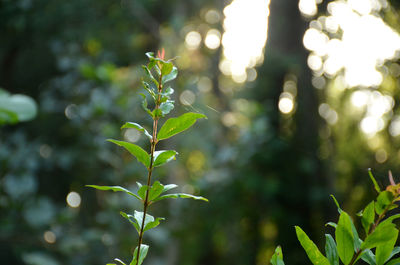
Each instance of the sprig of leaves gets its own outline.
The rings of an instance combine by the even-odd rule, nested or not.
[[[131,263],[128,265],[141,265],[148,252],[149,246],[142,243],[143,236],[144,232],[157,227],[164,218],[160,217],[154,217],[148,214],[148,208],[151,204],[166,199],[187,198],[198,200],[208,201],[206,198],[184,193],[165,193],[178,186],[174,184],[163,185],[158,181],[151,182],[152,174],[155,168],[162,166],[171,161],[175,160],[178,153],[174,150],[156,150],[156,146],[159,141],[167,139],[188,129],[195,124],[198,119],[206,118],[205,115],[198,113],[186,113],[178,117],[168,119],[162,126],[158,132],[158,121],[163,118],[173,110],[174,106],[174,102],[171,98],[175,90],[165,84],[175,79],[178,74],[178,69],[173,65],[172,60],[164,60],[165,51],[161,51],[156,58],[153,53],[145,53],[149,60],[148,64],[143,66],[145,77],[142,81],[142,85],[147,92],[154,103],[154,109],[149,109],[146,95],[142,93],[142,106],[146,113],[150,116],[153,121],[153,127],[151,133],[141,125],[135,122],[126,122],[120,129],[132,128],[144,134],[149,140],[151,145],[149,153],[138,145],[124,141],[109,139],[108,141],[124,148],[141,163],[145,166],[148,171],[147,182],[146,186],[137,181],[138,187],[136,193],[120,186],[110,186],[88,185],[86,186],[104,191],[110,190],[116,192],[123,192],[139,200],[143,205],[143,211],[139,211],[135,210],[133,214],[126,213],[122,211],[120,213],[122,217],[129,221],[136,230],[139,236],[138,240],[138,244],[134,251]],[[115,261],[121,264],[126,265],[121,259],[115,259]],[[110,262],[108,265],[117,265]]]
[[[378,194],[377,198],[366,206],[358,215],[361,219],[361,223],[364,230],[365,235],[364,239],[361,239],[352,219],[349,214],[342,210],[336,198],[332,196],[339,213],[339,219],[337,223],[331,222],[327,224],[335,229],[335,239],[329,234],[325,234],[326,241],[325,248],[325,256],[301,228],[297,226],[295,227],[298,240],[304,249],[311,262],[315,265],[339,265],[341,263],[345,265],[353,265],[360,259],[371,265],[396,265],[400,264],[400,258],[391,259],[400,252],[400,246],[395,246],[398,237],[399,231],[393,221],[400,218],[400,214],[395,214],[385,219],[387,213],[398,206],[394,203],[400,200],[400,184],[396,184],[389,171],[390,184],[383,192],[379,187],[371,171],[368,172]],[[279,246],[275,252],[271,260],[272,265],[283,264],[283,257]]]

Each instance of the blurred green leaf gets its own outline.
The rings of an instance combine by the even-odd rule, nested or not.
[[[331,235],[329,234],[325,234],[326,240],[325,248],[325,252],[326,256],[329,261],[331,265],[339,265],[339,258],[335,241]]]
[[[366,206],[362,214],[361,221],[363,227],[366,233],[367,235],[369,231],[371,226],[374,222],[375,218],[375,206],[374,201],[372,201]]]
[[[140,147],[139,146],[132,143],[110,139],[106,140],[120,146],[122,146],[134,156],[136,157],[138,161],[142,163],[146,168],[149,168],[150,164],[150,155]]]
[[[177,68],[173,66],[173,67],[169,74],[163,76],[162,79],[162,84],[164,84],[175,79],[176,78],[178,74],[178,70]]]
[[[180,198],[191,198],[191,199],[207,201],[208,203],[208,199],[205,198],[200,196],[196,196],[184,193],[176,193],[174,194],[169,194],[163,195],[154,200],[154,202],[159,201],[164,199],[173,198],[173,199]]]
[[[171,118],[166,121],[161,128],[158,134],[158,140],[161,140],[169,138],[181,132],[186,130],[192,126],[196,121],[198,119],[202,118],[206,118],[206,116],[202,114],[196,113],[186,113],[176,118]]]
[[[144,81],[142,81],[143,86],[148,93],[150,94],[154,101],[158,100],[157,99],[155,92],[152,88],[150,84]]]
[[[133,196],[138,199],[141,200],[141,198],[139,196],[124,188],[119,186],[106,186],[90,185],[86,185],[84,186],[94,188],[96,189],[105,191],[110,190],[115,192],[119,191],[124,192],[132,196]]]
[[[383,213],[386,207],[388,207],[392,202],[393,198],[394,198],[392,193],[389,191],[384,191],[379,193],[375,206],[376,213],[379,215]]]
[[[371,265],[376,265],[375,256],[372,251],[368,249],[369,250],[363,251],[363,253],[361,255],[361,259],[367,263]]]
[[[379,193],[381,193],[381,190],[372,173],[372,171],[369,167],[368,171],[370,178],[372,181],[374,185],[375,190]]]
[[[156,167],[161,166],[166,163],[170,161],[174,160],[177,158],[175,157],[178,153],[176,151],[172,150],[162,150],[154,152],[154,162],[153,166]]]
[[[364,242],[362,243],[361,248],[364,249],[370,249],[378,246],[379,245],[384,244],[392,239],[393,234],[397,234],[398,232],[394,224],[393,224],[389,222],[381,222],[375,229],[371,234],[367,236]]]
[[[128,128],[132,128],[144,133],[151,141],[152,137],[147,130],[140,125],[140,124],[132,122],[126,122],[121,128],[121,129]]]
[[[273,255],[270,260],[270,261],[272,264],[273,265],[285,265],[283,259],[283,255],[282,250],[280,246],[278,246],[275,250],[274,254]]]
[[[382,265],[387,261],[391,254],[394,249],[395,244],[398,236],[398,231],[396,228],[389,236],[391,237],[383,244],[379,244],[376,248],[375,254],[376,258],[376,264],[378,265]]]
[[[144,70],[146,75],[157,87],[159,86],[159,82],[157,80],[152,74],[150,70],[145,66],[142,66],[142,67]]]
[[[349,215],[345,212],[343,210],[340,215],[338,224],[335,233],[336,240],[337,244],[337,248],[338,254],[342,262],[346,265],[350,263],[354,254],[354,246],[352,229],[351,224],[352,222]]]
[[[123,261],[117,258],[114,259],[114,260],[124,265],[126,265]]]
[[[149,201],[153,201],[155,199],[162,193],[164,189],[164,185],[162,185],[159,181],[155,181],[150,189],[149,194]]]
[[[144,244],[141,244],[140,247],[139,259],[139,263],[137,263],[137,257],[138,247],[136,247],[134,252],[133,254],[133,258],[130,264],[131,265],[141,265],[146,257],[148,252],[149,246]]]
[[[129,221],[135,228],[138,234],[140,233],[140,227],[136,221],[133,215],[128,214],[122,211],[120,211],[120,215]]]
[[[142,93],[139,94],[142,96],[142,108],[152,117],[154,117],[154,115],[152,111],[147,107],[148,105],[146,97],[147,96]]]
[[[160,109],[161,111],[163,116],[167,115],[174,107],[174,101],[170,100],[168,100],[160,104]]]
[[[36,116],[37,112],[37,106],[35,102],[32,98],[25,95],[18,94],[12,95],[5,91],[0,88],[1,93],[0,94],[0,124],[13,123],[31,120]]]
[[[309,238],[306,234],[300,227],[296,226],[295,225],[296,233],[297,237],[310,260],[314,265],[330,265],[330,264],[327,258],[323,255],[322,254],[317,247]]]
[[[337,207],[339,214],[341,214],[342,210],[340,207],[340,206],[337,200],[334,195],[330,194],[332,195],[330,195],[332,199],[333,199],[335,204]]]
[[[162,64],[161,73],[164,77],[165,76],[169,74],[170,74],[173,69],[173,64],[170,62],[163,62]],[[164,82],[166,82],[165,80]]]
[[[388,262],[386,265],[399,265],[400,263],[400,258],[395,258],[397,259],[394,259]]]

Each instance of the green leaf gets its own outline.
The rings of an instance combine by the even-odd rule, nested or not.
[[[170,100],[168,100],[160,104],[160,107],[159,107],[161,111],[163,116],[167,115],[174,107],[174,101]]]
[[[399,253],[400,253],[400,247],[395,247],[392,251],[390,255],[387,260],[388,261],[389,260],[395,255]]]
[[[180,198],[189,198],[197,200],[202,200],[208,202],[208,199],[205,198],[200,196],[196,196],[188,194],[182,193],[177,193],[173,194],[169,194],[163,195],[154,200],[154,202],[159,201],[164,199],[173,198],[173,199]]]
[[[167,87],[163,93],[160,94],[163,96],[168,97],[174,93],[174,89],[170,87],[168,87],[168,89]]]
[[[157,218],[154,219],[156,220],[147,223],[145,226],[144,231],[147,231],[158,226],[159,225],[161,220],[165,220],[165,218],[159,217]]]
[[[332,195],[330,195],[332,199],[333,199],[335,204],[336,204],[339,214],[341,214],[342,210],[340,207],[340,206],[337,200],[334,195],[330,194]]]
[[[164,62],[162,63],[161,74],[164,76],[168,75],[169,74],[170,74],[173,69],[173,64],[170,62]]]
[[[325,225],[328,226],[330,226],[336,229],[337,228],[337,224],[333,222],[329,222]]]
[[[369,167],[368,172],[370,177],[374,185],[375,190],[379,193],[381,192],[381,190],[372,173],[372,171]]]
[[[147,96],[142,93],[139,94],[141,95],[143,100],[142,101],[142,107],[153,119],[154,117],[154,115],[152,111],[147,107],[148,105],[146,97]]]
[[[392,193],[389,191],[384,191],[380,193],[379,193],[375,206],[376,213],[379,215],[383,213],[386,207],[393,203],[392,202],[393,198],[394,198]]]
[[[202,118],[206,118],[206,116],[202,114],[196,113],[186,113],[176,118],[171,118],[166,121],[161,128],[158,134],[158,139],[161,140],[169,138],[181,132],[186,130],[192,126],[196,121],[198,119]]]
[[[144,81],[142,81],[142,84],[146,91],[150,94],[154,101],[156,101],[157,98],[155,93],[150,84]]]
[[[178,69],[174,66],[173,67],[169,74],[163,76],[162,79],[162,84],[164,84],[175,79],[176,78],[178,73]]]
[[[278,246],[275,250],[275,252],[270,260],[270,261],[272,264],[273,265],[285,265],[283,259],[283,254],[280,246]]]
[[[164,185],[163,191],[162,191],[163,193],[175,188],[179,186],[175,184],[166,184],[168,185]]]
[[[331,265],[339,265],[339,258],[335,241],[331,235],[329,234],[325,234],[326,240],[325,248],[325,252],[326,256],[329,261]]]
[[[361,259],[367,263],[371,265],[376,265],[375,256],[372,251],[368,249],[369,250],[363,251],[363,252],[361,256]]]
[[[174,157],[178,154],[176,151],[172,150],[163,150],[159,151],[155,151],[154,154],[154,162],[153,166],[156,167],[161,166],[166,163],[168,162],[177,159]]]
[[[148,186],[146,185],[141,185],[138,190],[138,195],[142,198],[143,202],[145,199],[147,189],[148,191]]]
[[[393,215],[385,219],[384,222],[391,222],[395,220],[396,219],[400,218],[400,214],[396,214],[394,215]]]
[[[387,261],[391,254],[394,249],[395,244],[398,236],[398,231],[396,228],[391,235],[390,233],[390,236],[391,238],[387,240],[385,244],[381,244],[376,247],[376,253],[375,251],[376,259],[376,264],[378,265],[382,265]]]
[[[114,259],[114,260],[124,265],[126,265],[123,261],[117,258]]]
[[[385,222],[380,223],[372,233],[366,237],[365,241],[361,244],[361,248],[364,249],[371,249],[378,246],[379,245],[385,244],[387,242],[392,239],[392,235],[398,233],[398,232],[394,224],[385,221]]]
[[[111,139],[106,140],[115,144],[123,147],[128,151],[134,156],[136,157],[138,161],[142,163],[146,168],[149,168],[150,164],[150,156],[147,152],[137,145],[128,142],[115,140]]]
[[[119,186],[106,186],[90,185],[86,185],[84,186],[94,188],[96,189],[106,191],[106,190],[110,190],[115,192],[119,191],[124,192],[132,196],[133,196],[139,200],[141,200],[141,198],[139,196],[124,188]]]
[[[337,245],[337,250],[340,258],[342,262],[346,265],[350,263],[354,254],[354,247],[353,236],[350,217],[346,212],[342,211],[340,215],[338,224],[336,229],[335,234]]]
[[[149,201],[153,201],[155,199],[162,193],[164,189],[164,185],[162,185],[159,181],[155,181],[152,186],[149,192]]]
[[[311,262],[315,265],[330,265],[330,264],[328,260],[325,256],[324,257],[317,247],[309,238],[306,234],[300,227],[296,226],[295,226],[297,237],[308,256]]]
[[[369,232],[370,228],[374,221],[375,217],[375,206],[374,201],[372,201],[366,206],[362,214],[361,221],[363,227],[367,235]]]
[[[130,221],[135,227],[139,234],[142,227],[143,217],[143,212],[140,212],[135,210],[133,216],[122,212],[121,211],[121,215]],[[152,216],[148,214],[146,214],[146,218],[144,224],[144,228],[143,230],[144,232],[155,227],[159,225],[161,220],[165,220],[165,219],[161,217],[155,218]]]
[[[400,263],[400,258],[396,258],[396,259],[390,261],[385,265],[399,265]]]
[[[152,61],[151,59],[154,59],[154,52],[148,52],[144,54]]]
[[[158,88],[159,84],[156,78],[155,79],[150,70],[151,69],[149,69],[145,66],[143,64],[142,68],[144,69],[145,73],[149,79],[151,79]]]
[[[139,124],[138,123],[130,122],[126,122],[121,128],[121,129],[128,128],[132,128],[144,133],[150,140],[152,139],[152,135],[150,135],[148,131]]]
[[[131,265],[141,265],[146,257],[148,252],[149,246],[144,244],[141,244],[140,247],[139,259],[139,263],[137,263],[137,257],[138,247],[136,247],[134,252],[133,254],[133,258],[130,264]]]
[[[12,95],[6,91],[0,88],[0,124],[7,123],[14,123],[18,121],[27,121],[32,119],[36,116],[37,112],[37,106],[35,101],[31,97],[24,95],[20,94],[16,94]]]
[[[135,228],[138,233],[139,235],[140,233],[140,227],[137,223],[134,217],[135,216],[133,216],[122,211],[120,211],[121,216],[128,220]]]
[[[353,242],[354,250],[355,252],[359,251],[361,246],[362,240],[359,238],[358,233],[353,222],[351,218],[350,219],[352,232],[353,238]],[[358,258],[360,258],[359,256]]]

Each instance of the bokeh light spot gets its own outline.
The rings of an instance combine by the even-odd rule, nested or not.
[[[186,90],[182,92],[179,98],[180,102],[184,105],[192,105],[195,101],[196,97],[194,93],[193,92],[189,90]]]
[[[125,139],[130,142],[137,142],[140,138],[140,134],[136,129],[130,128],[128,130],[127,128],[124,134]]]
[[[383,149],[379,149],[375,154],[376,161],[379,163],[383,163],[387,160],[388,156],[386,151]]]
[[[79,207],[81,203],[81,199],[80,195],[76,192],[72,191],[67,195],[66,200],[69,207],[75,208]]]
[[[188,49],[193,50],[197,49],[198,48],[200,44],[202,39],[200,33],[196,31],[191,31],[186,35],[185,40],[185,44]]]
[[[219,31],[215,29],[212,29],[208,31],[205,39],[205,45],[210,49],[217,49],[220,45],[220,43],[221,35]]]
[[[56,241],[56,235],[51,231],[45,231],[43,235],[44,240],[48,243],[51,244],[55,243]]]
[[[278,104],[279,109],[282,113],[287,114],[291,112],[293,110],[294,104],[292,99],[288,97],[281,97]]]

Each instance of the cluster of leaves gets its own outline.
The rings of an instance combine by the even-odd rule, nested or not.
[[[171,87],[166,87],[166,83],[176,78],[178,71],[171,61],[164,60],[164,51],[156,57],[151,53],[145,53],[150,61],[147,66],[143,66],[146,75],[146,79],[142,81],[143,86],[149,94],[153,100],[154,108],[150,110],[145,94],[141,94],[143,98],[142,105],[143,109],[149,114],[153,121],[153,129],[152,134],[141,125],[133,122],[126,122],[120,129],[128,128],[135,129],[147,136],[150,142],[151,147],[149,153],[137,145],[129,142],[110,139],[108,141],[124,148],[148,169],[147,185],[137,182],[138,188],[137,192],[135,193],[121,186],[108,186],[86,185],[99,190],[110,190],[116,192],[123,192],[139,200],[143,205],[143,211],[135,211],[131,214],[120,211],[121,216],[128,220],[137,231],[139,238],[138,246],[134,249],[133,258],[129,265],[141,265],[147,254],[149,246],[142,243],[143,234],[148,230],[157,227],[164,218],[160,217],[156,218],[148,214],[148,206],[163,199],[174,198],[188,198],[199,200],[208,201],[204,197],[183,193],[165,193],[178,186],[174,184],[163,185],[158,180],[151,184],[151,179],[154,168],[165,164],[172,160],[175,160],[178,153],[174,150],[162,150],[156,151],[156,146],[159,141],[167,139],[190,128],[198,119],[206,118],[205,115],[197,113],[186,113],[178,117],[168,119],[161,127],[159,132],[157,128],[159,119],[165,117],[174,107],[174,102],[170,97],[174,91]],[[125,265],[125,263],[119,259],[114,260]]]
[[[370,202],[358,215],[361,219],[361,223],[365,233],[364,240],[361,239],[352,219],[349,214],[342,210],[334,196],[332,196],[337,206],[340,215],[338,223],[330,222],[327,225],[335,228],[335,240],[330,234],[326,234],[325,255],[322,254],[314,243],[300,227],[295,226],[297,237],[308,256],[311,262],[315,265],[339,265],[340,261],[345,265],[352,265],[361,259],[365,262],[371,265],[393,265],[400,264],[400,257],[394,258],[396,254],[400,253],[400,246],[395,246],[398,237],[399,231],[393,221],[400,218],[400,214],[394,214],[385,219],[389,212],[399,206],[395,203],[400,200],[400,183],[396,185],[390,171],[389,173],[390,185],[382,192],[375,179],[370,171],[369,173],[375,189],[378,193],[377,199]],[[274,265],[284,265],[282,252],[279,246],[275,252],[270,262]]]

